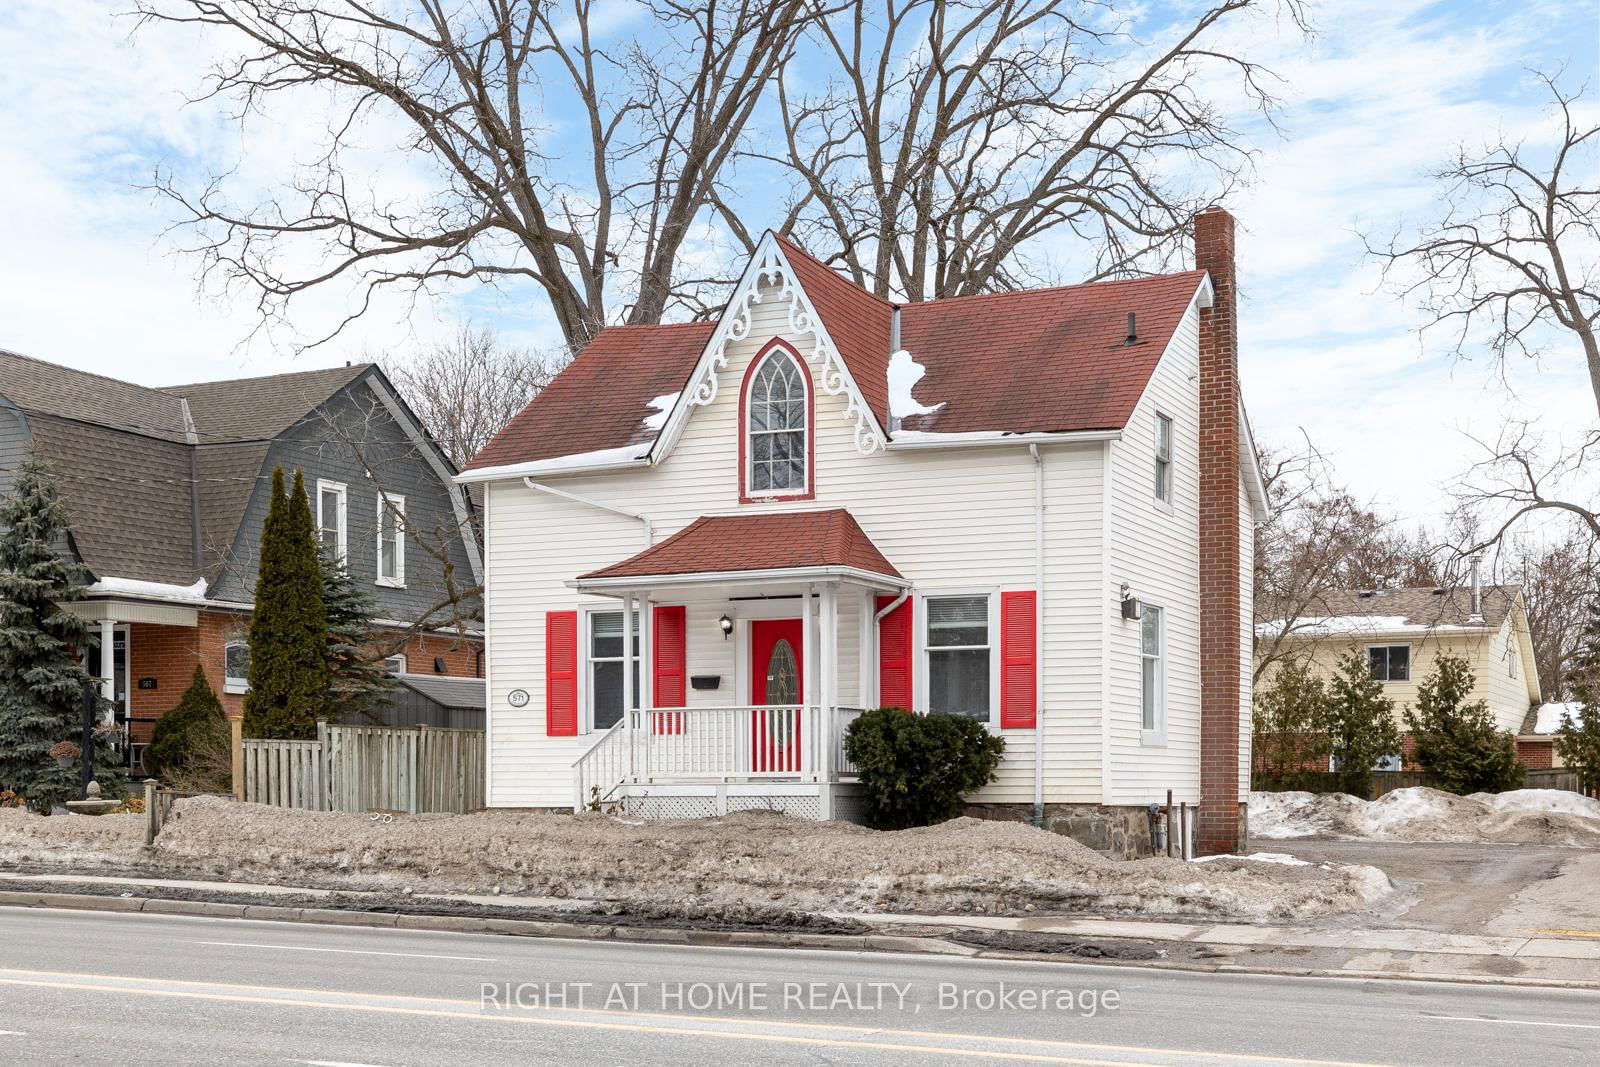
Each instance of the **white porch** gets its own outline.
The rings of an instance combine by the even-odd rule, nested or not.
[[[664,817],[693,817],[753,808],[776,809],[815,819],[850,817],[857,773],[844,754],[844,734],[857,715],[877,702],[877,617],[901,604],[910,585],[873,549],[873,566],[860,566],[861,559],[786,560],[786,566],[734,572],[726,569],[660,573],[679,554],[717,558],[709,546],[668,542],[570,583],[581,593],[621,603],[622,617],[653,621],[638,627],[637,642],[623,640],[621,719],[595,735],[572,767],[574,810],[617,804],[634,813]],[[671,626],[660,625],[662,607],[677,611]],[[683,665],[681,675],[661,672],[663,662]],[[702,520],[707,533],[715,532],[716,520]],[[774,554],[793,554],[794,545],[783,545]]]

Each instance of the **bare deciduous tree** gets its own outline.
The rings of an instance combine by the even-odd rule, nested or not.
[[[1287,659],[1301,646],[1291,639],[1328,614],[1328,597],[1339,591],[1374,588],[1382,579],[1396,586],[1427,586],[1440,584],[1439,551],[1432,546],[1426,532],[1408,533],[1394,520],[1359,502],[1338,483],[1329,461],[1308,442],[1299,452],[1265,453],[1260,458],[1273,511],[1267,522],[1257,527],[1254,565],[1255,617],[1258,621],[1254,677],[1258,682],[1272,666]]]
[[[1451,329],[1453,351],[1466,357],[1481,344],[1501,363],[1514,352],[1536,357],[1551,346],[1550,336],[1581,347],[1600,411],[1600,241],[1600,128],[1574,108],[1583,92],[1562,90],[1556,76],[1539,75],[1553,98],[1552,110],[1559,127],[1547,152],[1538,136],[1499,139],[1480,150],[1463,149],[1435,175],[1442,187],[1443,218],[1422,227],[1414,236],[1367,244],[1406,295],[1418,298],[1431,319],[1428,328]]]
[[[408,363],[391,363],[384,368],[424,426],[457,467],[464,466],[511,418],[520,412],[568,361],[565,353],[540,354],[503,345],[492,329],[464,324],[450,341],[434,344]]]
[[[1569,671],[1580,653],[1589,602],[1600,590],[1600,560],[1592,543],[1576,533],[1551,545],[1523,538],[1511,545],[1502,565],[1504,572],[1522,585],[1530,637],[1544,699],[1557,701],[1571,698]]]
[[[826,89],[806,91],[817,71],[796,63],[778,87],[784,143],[765,157],[787,165],[797,177],[797,192],[784,225],[880,296],[917,300],[1016,288],[1042,278],[1027,257],[1027,245],[1054,229],[1066,227],[1097,255],[1094,279],[1158,266],[1175,249],[1193,212],[1225,195],[1248,164],[1249,151],[1213,100],[1216,74],[1230,70],[1263,111],[1271,108],[1264,70],[1220,44],[1220,29],[1248,9],[1270,6],[1304,26],[1298,1],[1220,0],[1193,17],[1180,16],[1169,38],[1147,45],[1131,37],[1132,6],[1071,0],[877,0],[851,5],[811,23],[810,31],[833,75]],[[725,205],[719,204],[735,233],[752,243]]]
[[[1453,487],[1460,508],[1489,516],[1492,524],[1461,551],[1471,555],[1499,544],[1532,515],[1570,522],[1589,542],[1592,551],[1600,551],[1600,482],[1593,473],[1600,461],[1600,430],[1589,431],[1565,449],[1560,441],[1553,441],[1523,421],[1507,425],[1496,441],[1477,440],[1481,457]]]
[[[283,321],[293,297],[334,280],[354,285],[364,295],[328,337],[365,311],[381,289],[416,292],[436,283],[525,281],[540,286],[569,347],[579,348],[606,323],[619,293],[631,294],[630,322],[657,322],[679,295],[675,266],[773,73],[787,57],[812,6],[803,0],[655,0],[643,6],[645,22],[631,37],[619,37],[614,16],[593,0],[363,3],[346,0],[138,0],[139,23],[193,24],[211,30],[231,52],[211,70],[204,95],[235,101],[241,120],[278,99],[286,109],[307,101],[333,109],[315,160],[301,168],[292,186],[252,207],[232,203],[228,175],[195,189],[163,173],[153,187],[177,205],[208,279],[254,294],[264,323]],[[433,166],[433,181],[419,196],[363,166],[361,137],[375,114],[403,123],[405,142],[381,147],[423,155]]]

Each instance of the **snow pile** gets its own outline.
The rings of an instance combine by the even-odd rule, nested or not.
[[[141,814],[115,814],[95,817],[76,815],[47,817],[34,814],[24,809],[0,808],[0,864],[9,867],[56,866],[66,863],[93,866],[117,866],[132,861],[144,843],[145,817]]]
[[[918,402],[913,396],[913,389],[926,373],[926,368],[915,360],[909,352],[902,349],[891,354],[887,372],[891,419],[897,421],[908,417],[934,414],[944,406],[943,402],[931,406]]]
[[[677,908],[759,906],[811,912],[876,911],[936,913],[1080,913],[1285,920],[1364,908],[1392,890],[1386,875],[1372,867],[1267,863],[1193,864],[1162,858],[1125,862],[1109,860],[1071,839],[1019,823],[959,819],[937,826],[886,834],[847,824],[796,820],[773,812],[747,812],[719,819],[657,820],[497,811],[465,815],[401,816],[386,824],[358,814],[301,812],[203,797],[182,801],[146,859],[170,871],[223,879],[269,881],[334,888],[558,896]]]
[[[1310,861],[1303,860],[1285,853],[1263,852],[1259,852],[1241,856],[1237,855],[1221,854],[1195,858],[1194,862],[1219,862],[1223,861],[1269,863],[1293,866],[1310,866]]]
[[[1458,843],[1490,842],[1551,844],[1590,847],[1600,846],[1600,803],[1575,793],[1552,790],[1518,790],[1505,793],[1458,796],[1422,786],[1393,791],[1372,802],[1345,794],[1318,795],[1306,792],[1252,793],[1249,808],[1250,830],[1253,837],[1268,839],[1319,837],[1392,841]]]

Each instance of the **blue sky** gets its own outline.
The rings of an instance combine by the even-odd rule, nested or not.
[[[1590,114],[1600,101],[1600,16],[1593,1],[1518,3],[1341,0],[1312,6],[1316,35],[1308,42],[1268,21],[1254,21],[1235,43],[1282,75],[1281,136],[1254,122],[1247,126],[1260,152],[1254,184],[1228,204],[1240,221],[1243,375],[1253,424],[1266,442],[1293,442],[1304,433],[1330,454],[1353,489],[1416,520],[1434,520],[1446,505],[1443,488],[1473,455],[1466,434],[1490,434],[1509,417],[1531,418],[1550,433],[1572,434],[1594,422],[1581,363],[1557,346],[1540,366],[1514,363],[1503,380],[1485,363],[1459,363],[1417,343],[1417,313],[1379,289],[1376,267],[1363,258],[1359,234],[1430,214],[1433,188],[1423,174],[1458,142],[1474,143],[1495,130],[1522,131],[1539,144],[1541,99],[1524,68],[1565,62],[1572,79],[1594,83]],[[306,149],[307,109],[252,121],[246,134],[215,104],[183,105],[208,54],[209,43],[172,32],[132,32],[124,0],[9,0],[0,12],[0,169],[7,194],[0,198],[0,345],[73,366],[154,384],[322,365],[379,355],[401,357],[469,317],[495,325],[517,342],[543,347],[558,340],[540,298],[524,291],[463,290],[417,306],[391,300],[330,346],[296,358],[281,337],[253,337],[250,301],[221,302],[197,289],[195,261],[178,253],[168,208],[137,187],[162,166],[193,175],[236,165],[243,183],[267,190]],[[349,293],[331,290],[305,299],[293,325],[308,336],[346,306]],[[423,183],[425,176],[375,154],[391,181]],[[1145,28],[1153,34],[1174,7],[1146,4]],[[745,202],[752,217],[770,210],[754,178]],[[1070,261],[1071,248],[1044,250]]]

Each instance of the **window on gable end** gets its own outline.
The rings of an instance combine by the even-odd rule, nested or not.
[[[1156,438],[1154,480],[1154,492],[1157,502],[1168,505],[1172,504],[1173,479],[1173,420],[1168,416],[1156,414]]]
[[[746,401],[746,495],[752,498],[805,495],[809,488],[808,396],[809,378],[792,353],[776,347],[760,360],[751,374]]]

